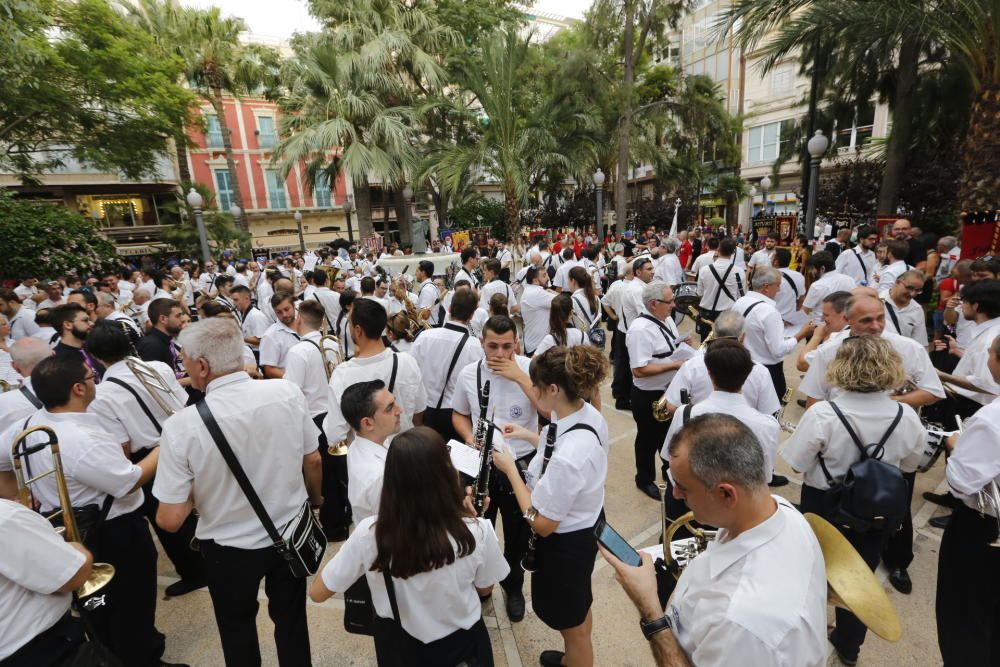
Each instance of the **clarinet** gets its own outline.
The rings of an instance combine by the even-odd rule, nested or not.
[[[487,413],[490,391],[490,381],[486,380],[483,384],[482,392],[479,398],[480,402],[480,414],[475,433],[475,444],[480,450],[480,462],[479,471],[475,483],[474,506],[478,516],[483,517],[492,466],[492,450],[493,430],[491,426],[487,424]]]
[[[532,527],[527,547],[521,562],[522,569],[528,572],[534,572],[536,569],[536,545],[537,535]],[[556,436],[554,425],[550,425],[547,431],[546,438],[546,443],[543,455],[543,462],[540,477],[544,474],[553,453]]]

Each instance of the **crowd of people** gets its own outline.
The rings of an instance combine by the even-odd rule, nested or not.
[[[176,597],[207,586],[227,666],[261,665],[256,611],[262,582],[281,666],[312,664],[306,601],[344,595],[346,630],[372,636],[379,665],[493,665],[493,654],[481,607],[498,584],[509,621],[523,621],[528,570],[532,613],[561,636],[562,646],[541,652],[541,665],[594,665],[591,578],[599,548],[638,610],[657,665],[825,665],[828,641],[844,664],[856,664],[867,628],[849,609],[837,608],[835,628],[828,634],[825,560],[804,511],[830,519],[872,569],[884,561],[895,589],[910,594],[914,536],[910,508],[917,469],[925,468],[928,428],[941,434],[950,492],[927,499],[953,508],[941,545],[936,596],[938,639],[945,665],[994,664],[1000,625],[996,596],[1000,455],[1000,258],[963,259],[954,238],[932,239],[898,219],[883,239],[872,226],[840,231],[824,245],[797,236],[787,248],[776,233],[743,239],[694,229],[669,236],[654,229],[601,240],[587,230],[457,248],[448,237],[397,272],[387,260],[405,253],[391,244],[377,256],[363,247],[328,247],[272,259],[171,262],[86,276],[24,275],[0,297],[0,476],[0,540],[11,546],[0,559],[0,599],[11,622],[0,623],[0,666],[68,665],[99,645],[109,665],[165,665],[165,636],[156,628],[158,540],[180,578],[164,591]],[[617,519],[604,513],[606,489],[610,441],[600,389],[608,378],[614,407],[634,419],[634,485],[674,518],[691,511],[698,523],[719,529],[715,541],[683,570],[669,600],[660,591],[667,574],[644,552],[637,567],[597,538],[594,529]],[[19,478],[55,469],[58,457],[73,512],[87,528],[77,542],[64,542],[43,519],[61,507],[56,476],[20,488]],[[97,561],[114,565],[115,575],[97,598],[73,601]],[[780,458],[803,480],[797,506],[768,490],[790,482],[775,470]],[[297,548],[321,556],[326,543],[341,544],[319,569],[293,563]],[[796,400],[806,410],[796,425],[784,420],[785,405]],[[844,484],[878,475],[880,495]],[[463,456],[482,457],[478,473],[462,469]],[[791,367],[803,375],[797,393],[788,389]]]

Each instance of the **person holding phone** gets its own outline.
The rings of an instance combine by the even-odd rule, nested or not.
[[[608,362],[600,350],[592,346],[579,345],[572,347],[553,347],[532,360],[529,371],[534,399],[541,410],[551,411],[553,421],[544,429],[543,451],[532,459],[523,481],[514,459],[506,448],[493,452],[496,469],[510,480],[519,507],[534,533],[536,569],[531,581],[533,609],[542,621],[562,634],[565,651],[547,650],[540,655],[541,665],[593,666],[591,580],[597,548],[594,527],[603,517],[604,496],[609,438],[607,424],[600,412],[584,400],[600,386],[608,372]],[[509,424],[503,428],[505,439],[523,439],[538,447],[540,435],[521,426]]]

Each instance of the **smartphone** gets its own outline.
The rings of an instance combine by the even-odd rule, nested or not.
[[[627,541],[608,524],[602,520],[595,528],[595,534],[598,541],[602,546],[613,554],[617,558],[623,562],[634,567],[639,567],[642,563],[640,555]]]

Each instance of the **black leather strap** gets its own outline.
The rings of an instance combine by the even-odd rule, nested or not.
[[[903,413],[902,404],[897,405],[897,414],[893,421],[878,443],[874,445],[874,452],[869,454],[867,447],[863,444],[847,418],[834,402],[830,401],[830,405],[860,452],[862,460],[869,458],[880,460],[886,442],[901,420]],[[821,453],[816,453],[821,469],[827,481],[828,485],[833,486],[836,482],[825,465],[824,458]]]
[[[27,386],[22,385],[19,390],[26,400],[27,400],[37,409],[43,409],[43,404],[37,397]]]
[[[154,427],[158,434],[162,434],[162,427],[149,408],[135,389],[118,377],[107,378],[107,381],[120,386],[127,390],[136,400],[142,410]]]
[[[895,309],[890,302],[888,298],[884,300],[886,311],[889,315],[896,329],[897,333],[903,335],[900,325],[899,319]]]
[[[799,296],[799,292],[796,286],[794,281],[789,274],[782,272],[780,273],[784,279],[792,289],[795,295],[795,299],[797,300]]]
[[[864,279],[866,282],[868,279],[868,270],[866,265],[860,255],[854,248],[850,251],[853,255],[854,254],[861,267],[863,271]]]
[[[435,409],[440,410],[442,405],[444,396],[447,390],[449,380],[465,345],[470,336],[469,332],[466,330],[463,334],[461,339],[456,348],[446,373],[443,388]]]
[[[724,274],[720,277],[713,263],[709,265],[710,271],[715,278],[719,287],[712,304],[711,311],[715,311],[717,308],[718,302],[720,295],[724,292],[730,300],[734,301],[736,300],[726,286],[725,282],[735,266],[735,257],[726,270]]]
[[[394,392],[394,388],[397,375],[398,367],[398,354],[395,352],[393,352],[392,369],[389,382],[387,388],[390,393]]]
[[[756,301],[747,308],[746,309],[743,313],[743,317],[746,318],[751,311],[756,307],[762,303],[764,303],[761,301]]]
[[[383,573],[386,590],[390,603],[391,610],[395,621],[401,624],[401,620],[398,608],[393,581],[388,569],[382,571]]]

